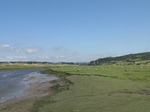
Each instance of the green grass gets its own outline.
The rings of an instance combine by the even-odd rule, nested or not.
[[[67,73],[79,75],[98,76],[109,77],[113,78],[126,79],[137,80],[150,81],[150,66],[128,66],[112,65],[104,65],[102,66],[75,66],[56,68],[52,68],[53,70],[66,72]]]
[[[55,102],[53,103],[48,103],[39,108],[39,112],[149,112],[150,110],[150,96],[149,98],[150,90],[150,86],[148,83],[142,82],[142,83],[134,81],[129,80],[111,79],[113,78],[94,76],[81,76],[73,75],[75,76],[70,76],[66,78],[68,79],[74,83],[74,84],[70,86],[69,90],[64,91],[55,95],[51,97],[51,100]]]
[[[49,98],[45,98],[44,100],[37,102],[39,103],[43,103],[41,102],[45,101],[40,107],[36,106],[35,107],[37,112],[149,112],[150,110],[150,84],[149,80],[150,72],[149,66],[112,66],[114,65],[108,66],[72,66],[52,68],[52,70],[56,70],[51,72],[53,74],[57,74],[64,77],[66,73],[66,79],[73,83],[68,87],[70,88],[66,90],[55,94]],[[45,102],[48,100],[50,101],[47,103]]]
[[[34,64],[36,63],[32,64],[25,63],[21,62],[23,63],[19,62],[21,63],[0,63],[0,70],[4,70],[17,69],[27,69],[42,68],[52,68],[50,67],[56,68],[54,67],[58,68],[56,67],[62,67],[62,64],[44,64],[38,63]],[[63,64],[64,67],[68,66],[72,66],[73,65]]]

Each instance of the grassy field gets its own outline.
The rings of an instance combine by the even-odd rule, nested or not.
[[[39,105],[35,105],[36,111],[39,112],[149,112],[150,110],[150,81],[149,83],[150,77],[150,67],[148,66],[118,66],[114,65],[108,66],[109,65],[105,66],[72,66],[62,67],[64,66],[52,68],[52,70],[57,71],[56,73],[59,73],[59,75],[66,73],[67,74],[66,78],[72,82],[73,84],[70,85],[69,88],[50,97],[45,98],[44,104],[42,99],[42,105],[38,106]],[[37,102],[41,104],[41,101]]]
[[[74,83],[74,84],[70,86],[69,90],[67,90],[57,94],[50,98],[53,102],[54,103],[47,103],[42,106],[39,108],[39,112],[149,112],[150,110],[150,96],[149,98],[150,92],[150,88],[149,84],[130,81],[128,80],[121,80],[109,78],[94,76],[69,76],[68,79]]]
[[[39,65],[43,67],[51,68],[43,73],[54,74],[58,76],[63,80],[67,80],[64,82],[70,82],[65,84],[65,87],[57,86],[50,89],[56,91],[54,95],[44,97],[36,101],[35,102],[29,112],[150,112],[150,66],[141,66],[133,65],[129,66],[113,65],[93,66],[63,65]],[[60,84],[61,80],[59,83]]]
[[[66,72],[72,74],[86,76],[97,76],[108,77],[122,79],[140,80],[145,81],[149,81],[150,79],[150,66],[128,66],[112,65],[105,65],[101,66],[69,66],[65,67],[65,65],[63,68],[63,66],[56,68],[52,68],[53,70]]]
[[[17,69],[27,69],[42,68],[49,68],[53,67],[53,68],[57,67],[61,67],[62,65],[62,64],[49,64],[35,63],[31,64],[27,63],[22,63],[24,62],[20,63],[0,63],[0,70],[4,70]],[[70,66],[72,65],[65,64],[64,63],[63,66],[67,67],[65,66]]]

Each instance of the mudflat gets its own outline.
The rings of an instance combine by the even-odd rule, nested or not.
[[[49,88],[53,85],[51,82],[51,81],[59,79],[57,77],[48,75],[47,74],[35,73],[36,72],[29,74],[28,77],[24,78],[23,82],[26,86],[26,88],[21,95],[15,97],[11,99],[4,102],[0,103],[0,112],[29,112],[30,110],[33,106],[34,102],[43,97],[51,94],[51,92]]]

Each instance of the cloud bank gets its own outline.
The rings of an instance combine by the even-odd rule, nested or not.
[[[35,48],[31,47],[33,48],[28,48],[24,49],[25,52],[30,54],[39,52],[39,49],[34,47]]]
[[[23,60],[21,59],[27,59],[27,57],[25,56],[7,56],[6,58],[9,60],[19,60],[17,59],[21,60],[19,59]]]
[[[14,46],[7,44],[0,44],[0,61],[40,61],[57,62],[87,62],[100,58],[112,56],[109,54],[84,54],[84,55],[81,53],[75,52],[66,48],[62,46],[60,46],[52,47],[46,50],[42,50],[42,48],[38,47],[30,47],[28,46],[24,47],[18,46]],[[9,51],[11,52],[8,52]]]

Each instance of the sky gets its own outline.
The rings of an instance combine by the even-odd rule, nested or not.
[[[88,62],[99,58],[108,57],[113,56],[111,57],[142,52],[150,52],[150,0],[0,0],[0,61],[38,61],[61,62]]]

